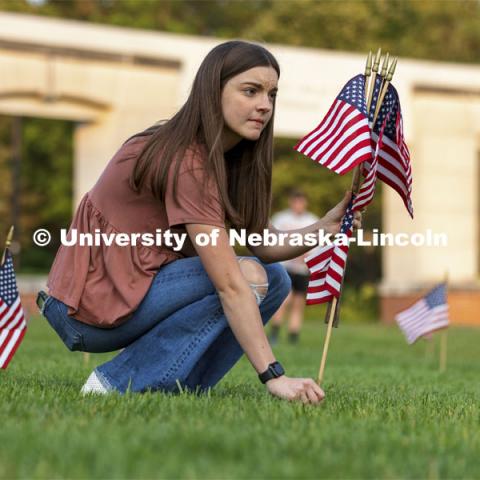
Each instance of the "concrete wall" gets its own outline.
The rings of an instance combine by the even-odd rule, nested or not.
[[[383,250],[384,286],[395,290],[407,285],[419,287],[426,283],[436,281],[448,272],[449,279],[456,284],[474,284],[478,276],[479,215],[478,204],[479,175],[478,168],[480,145],[480,95],[470,95],[463,93],[442,93],[420,92],[415,94],[413,105],[413,115],[415,123],[415,136],[410,145],[413,166],[415,219],[411,222],[402,212],[402,207],[391,194],[387,195],[384,216],[384,230],[395,232],[421,232],[428,228],[448,235],[448,248],[412,247]]]

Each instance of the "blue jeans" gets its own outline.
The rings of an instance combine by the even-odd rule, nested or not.
[[[107,390],[140,392],[157,390],[176,392],[179,386],[192,390],[202,391],[214,386],[238,361],[243,352],[228,324],[215,289],[198,257],[192,257],[178,260],[161,267],[154,278],[151,286],[138,308],[124,324],[112,329],[105,329],[87,325],[67,315],[67,305],[50,296],[44,305],[43,314],[69,349],[90,352],[108,352],[124,348],[116,357],[94,369],[97,375]],[[267,322],[283,302],[290,290],[291,282],[284,268],[279,264],[262,264],[268,276],[268,292],[259,307],[263,323]]]

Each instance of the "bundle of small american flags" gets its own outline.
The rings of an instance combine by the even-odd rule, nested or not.
[[[426,295],[412,306],[396,315],[395,319],[406,338],[408,344],[412,344],[422,337],[435,331],[448,327],[449,323],[448,310],[448,306],[446,298],[446,284],[442,283],[434,288]]]
[[[19,346],[25,334],[27,326],[19,295],[17,288],[12,257],[8,249],[6,252],[5,262],[0,267],[0,368],[6,369],[8,365]]]
[[[404,139],[401,111],[399,97],[395,88],[389,83],[374,123],[374,114],[382,86],[382,77],[378,76],[373,85],[373,101],[368,113],[365,89],[365,75],[357,75],[346,84],[339,94],[322,122],[311,132],[298,142],[294,148],[320,164],[341,175],[345,174],[360,164],[364,180],[358,193],[353,196],[342,222],[341,233],[348,237],[352,235],[353,212],[364,208],[373,200],[377,178],[393,188],[400,194],[411,217],[413,217],[413,208],[411,199],[412,177],[409,152]],[[307,304],[315,304],[329,302],[334,297],[339,298],[345,270],[349,244],[333,245],[320,246],[304,259],[310,271],[310,280],[307,291]]]

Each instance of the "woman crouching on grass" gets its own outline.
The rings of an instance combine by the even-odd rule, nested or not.
[[[180,252],[165,246],[60,246],[48,279],[49,295],[43,307],[43,313],[69,349],[90,352],[107,352],[124,349],[111,360],[97,367],[82,388],[83,393],[164,391],[175,392],[181,387],[200,392],[211,388],[231,369],[244,352],[269,392],[280,398],[318,404],[325,394],[312,379],[288,377],[272,352],[263,328],[289,293],[290,281],[283,267],[275,262],[295,258],[307,251],[307,247],[282,246],[249,248],[256,257],[237,258],[228,238],[227,225],[252,233],[268,228],[271,194],[273,119],[280,70],[275,57],[261,46],[241,41],[230,41],[217,46],[205,58],[198,71],[188,100],[175,116],[128,139],[110,161],[94,187],[82,199],[70,227],[78,232],[131,233],[155,233],[156,229],[186,232],[189,239]],[[318,222],[297,232],[304,234],[323,230],[336,234],[350,197],[348,192],[344,199]],[[199,246],[194,240],[197,234],[211,234],[213,229],[220,229],[216,245]],[[354,226],[361,225],[358,215]]]

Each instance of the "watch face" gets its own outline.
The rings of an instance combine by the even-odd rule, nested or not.
[[[282,366],[278,363],[276,363],[272,365],[272,369],[275,376],[278,377],[284,374],[284,370]]]

